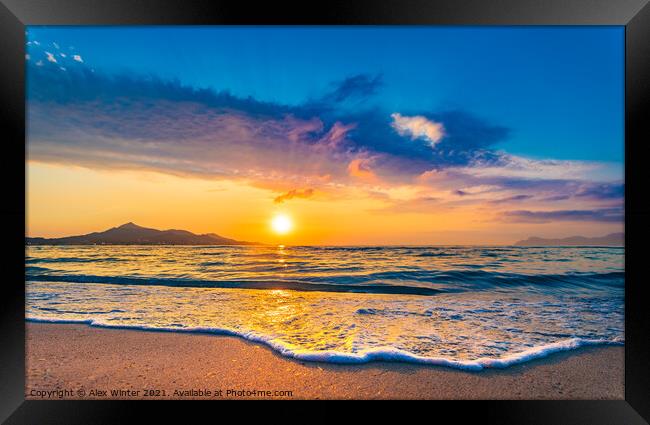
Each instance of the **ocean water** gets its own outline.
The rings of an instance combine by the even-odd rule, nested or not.
[[[488,367],[504,367],[555,352],[592,344],[622,344],[624,340],[624,248],[585,247],[365,247],[201,246],[30,246],[26,248],[26,319],[32,321],[85,323],[95,326],[235,335],[266,344],[286,356],[302,359],[346,363],[386,360],[436,364],[476,370]]]

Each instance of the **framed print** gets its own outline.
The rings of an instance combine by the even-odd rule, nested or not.
[[[642,151],[647,134],[647,68],[650,7],[643,1],[371,2],[323,4],[317,11],[278,3],[256,7],[238,2],[100,2],[62,1],[4,2],[1,16],[6,67],[3,74],[6,194],[2,213],[6,224],[5,286],[2,419],[10,423],[116,423],[130,420],[123,405],[151,414],[151,404],[136,401],[270,401],[272,411],[292,400],[426,400],[467,420],[472,409],[441,401],[481,402],[480,419],[498,423],[646,423],[648,416],[648,317],[642,294],[649,208],[644,191],[647,174]],[[152,409],[169,419],[174,404]]]

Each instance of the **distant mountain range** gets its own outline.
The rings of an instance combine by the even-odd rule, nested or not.
[[[58,238],[26,237],[26,245],[122,245],[254,245],[258,243],[239,241],[223,237],[213,233],[203,234],[198,235],[185,230],[160,230],[142,227],[131,222],[112,228],[102,232],[95,232],[83,235]]]
[[[531,237],[527,239],[516,242],[514,246],[624,246],[624,233],[614,233],[599,237],[591,237],[575,236],[557,239],[549,239],[538,237]]]

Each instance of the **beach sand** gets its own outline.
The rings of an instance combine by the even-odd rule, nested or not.
[[[382,362],[376,362],[360,365],[343,365],[298,361],[283,357],[266,346],[249,342],[237,337],[99,328],[75,324],[26,323],[26,399],[54,398],[77,399],[162,399],[185,398],[206,399],[247,398],[305,399],[624,399],[624,347],[589,347],[562,353],[507,368],[468,372],[444,367]],[[193,395],[174,391],[209,390],[209,395]],[[111,395],[111,390],[132,390],[119,396]],[[61,392],[46,393],[53,390],[70,390],[65,394]],[[249,393],[228,393],[228,390],[245,391]],[[146,396],[144,389],[157,390]],[[92,390],[108,391],[105,395]]]

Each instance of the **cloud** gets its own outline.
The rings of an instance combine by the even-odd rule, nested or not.
[[[49,52],[45,52],[45,53],[47,60],[48,61],[53,63],[57,63],[57,61],[53,54]]]
[[[393,126],[394,120],[391,115],[378,108],[352,112],[346,115],[345,122],[355,122],[356,126],[350,133],[350,145],[361,151],[368,151],[383,155],[377,163],[390,168],[388,174],[403,174],[407,169],[412,177],[432,169],[437,170],[453,166],[464,166],[480,158],[486,163],[498,160],[498,155],[489,149],[493,145],[506,139],[508,132],[501,127],[492,125],[466,112],[456,110],[433,113],[417,112],[406,116],[423,116],[429,121],[443,124],[445,136],[433,145],[425,136],[406,141],[404,135],[400,135]]]
[[[309,188],[304,190],[294,189],[287,192],[279,196],[274,199],[274,203],[282,203],[289,200],[296,198],[303,199],[307,199],[313,196],[315,189]]]
[[[325,101],[342,102],[351,99],[364,99],[373,95],[377,92],[379,88],[383,85],[382,76],[378,75],[372,76],[368,74],[359,74],[347,78],[337,84],[335,89],[324,97]]]
[[[479,158],[471,163],[467,168],[456,170],[473,176],[487,178],[492,177],[528,179],[581,179],[592,175],[596,172],[607,173],[606,164],[596,162],[563,160],[536,160],[500,152],[487,159]]]
[[[413,140],[420,138],[426,140],[433,147],[444,137],[444,126],[440,123],[434,122],[429,120],[423,116],[418,115],[414,116],[403,116],[399,113],[394,113],[390,115],[393,120],[392,126],[401,136],[409,136]]]
[[[623,212],[621,208],[604,208],[606,209],[584,210],[565,210],[543,211],[531,211],[525,210],[509,211],[502,213],[502,217],[507,221],[526,223],[545,223],[559,221],[565,221],[578,222],[582,221],[595,222],[623,222],[624,218]]]
[[[327,138],[330,129],[323,128],[322,123],[301,120],[289,115],[283,118],[256,117],[241,112],[218,108],[207,108],[203,105],[191,102],[152,101],[147,99],[123,99],[116,102],[89,101],[63,104],[37,102],[30,105],[28,153],[30,159],[50,162],[69,163],[91,167],[101,167],[129,169],[140,168],[180,175],[191,175],[207,178],[229,178],[271,182],[283,182],[285,186],[312,184],[317,185],[324,184],[322,176],[329,175],[336,180],[347,179],[346,165],[353,156],[344,150],[332,149]]]
[[[494,153],[487,162],[480,158],[462,166],[450,166],[428,170],[420,174],[415,180],[420,184],[440,190],[447,190],[458,196],[465,197],[469,195],[481,194],[479,201],[490,201],[494,203],[505,203],[528,197],[533,197],[540,201],[568,201],[593,202],[622,203],[624,194],[624,184],[618,179],[622,177],[622,165],[581,161],[535,160],[502,153]]]
[[[336,148],[342,145],[348,135],[348,133],[356,127],[355,123],[346,125],[341,123],[337,121],[331,126],[330,130],[319,139],[319,143],[324,144],[332,148]]]
[[[340,81],[332,91],[303,104],[287,105],[276,102],[264,102],[252,97],[238,97],[229,92],[187,86],[178,81],[133,74],[110,75],[93,71],[80,61],[69,57],[59,61],[68,69],[65,73],[50,63],[28,61],[28,156],[30,160],[98,168],[148,170],[183,176],[195,176],[207,179],[243,179],[260,187],[284,193],[276,198],[276,203],[312,196],[315,191],[331,192],[353,186],[377,200],[377,192],[396,187],[410,187],[409,198],[392,205],[395,211],[429,211],[444,204],[483,204],[488,207],[508,209],[508,203],[549,199],[571,202],[570,207],[579,212],[622,202],[624,185],[612,177],[622,178],[621,167],[583,161],[535,160],[498,151],[494,147],[508,138],[510,130],[463,111],[405,111],[393,114],[376,106],[350,108],[348,101],[371,97],[383,84],[380,76],[358,75]],[[513,213],[512,220],[541,220],[543,215]]]
[[[191,152],[201,144],[229,146],[236,151],[259,149],[269,155],[283,157],[288,154],[298,161],[298,152],[311,151],[302,161],[311,157],[321,175],[330,174],[333,180],[350,175],[343,166],[359,156],[373,158],[387,180],[404,183],[427,169],[465,162],[476,155],[487,156],[471,147],[466,150],[463,140],[485,139],[486,145],[499,140],[492,127],[469,115],[458,112],[439,114],[443,118],[448,116],[453,130],[449,137],[455,139],[457,144],[451,152],[435,150],[427,140],[419,139],[407,144],[392,126],[390,114],[378,109],[355,110],[337,109],[335,101],[288,106],[273,102],[263,102],[251,97],[241,98],[227,92],[183,86],[180,82],[133,74],[109,75],[94,72],[81,64],[67,66],[70,76],[63,77],[47,67],[40,72],[30,73],[28,97],[32,119],[31,144],[49,144],[52,150],[61,148],[58,144],[63,144],[72,149],[80,137],[90,141],[95,135],[114,140],[130,140],[135,149],[148,147],[146,155],[152,156],[146,163],[156,163],[156,169],[164,171],[167,160],[154,161],[155,156],[169,156],[162,149],[158,151],[152,147],[163,148],[161,140],[176,140],[175,153],[178,159],[170,172],[178,173],[181,164],[190,172],[212,173],[208,168],[221,170],[214,175],[227,174],[231,165],[204,167],[201,163],[205,159]],[[347,78],[328,98],[339,99],[373,93],[381,84],[380,77],[363,75]],[[59,122],[52,122],[47,113],[39,114],[39,109],[55,109],[60,105]],[[239,176],[250,171],[263,175],[265,170],[252,170],[245,162],[246,170],[238,169]],[[181,113],[192,108],[193,116],[176,116],[175,107]],[[103,151],[114,148],[115,144],[108,143],[96,147]],[[462,126],[463,116],[471,124],[466,128]],[[124,157],[114,163],[124,164],[128,158]],[[265,139],[270,136],[278,143],[269,143]],[[76,133],[63,135],[64,130]],[[80,150],[77,159],[85,156]],[[196,141],[197,137],[210,140]]]
[[[351,161],[348,165],[347,169],[350,176],[363,180],[367,182],[377,182],[377,177],[371,167],[372,160],[367,158],[356,158]]]
[[[584,198],[599,200],[622,199],[624,196],[625,187],[623,183],[613,182],[615,183],[586,183],[579,185],[575,193],[575,197]]]

